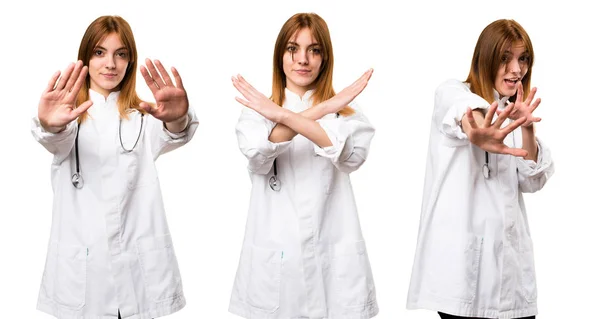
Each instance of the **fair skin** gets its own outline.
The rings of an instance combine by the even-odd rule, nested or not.
[[[321,147],[331,146],[332,144],[326,133],[316,121],[326,115],[338,112],[349,104],[366,86],[374,70],[370,69],[366,72],[355,82],[330,99],[312,107],[300,113],[295,113],[277,105],[253,87],[240,75],[232,78],[233,85],[242,94],[244,98],[235,97],[239,103],[256,111],[276,124],[269,137],[270,142],[279,142],[288,141],[298,134],[302,135]],[[318,76],[322,58],[320,52],[320,47],[307,27],[298,31],[288,43],[287,49],[284,55],[283,69],[286,76],[286,88],[302,97],[309,90],[314,88],[314,81]]]
[[[86,111],[93,104],[89,100],[76,107],[77,94],[84,83],[88,72],[90,77],[90,88],[106,97],[112,92],[120,90],[121,82],[125,75],[129,61],[129,54],[117,34],[112,33],[106,36],[96,47],[87,67],[80,61],[70,64],[64,72],[62,78],[60,72],[55,72],[42,96],[38,108],[38,117],[43,128],[47,131],[57,133],[65,129],[67,124],[74,120]],[[141,73],[153,94],[156,101],[155,108],[143,101],[139,106],[154,117],[164,122],[167,129],[172,132],[181,132],[187,125],[187,112],[189,105],[186,93],[179,74],[175,68],[171,68],[175,81],[175,85],[159,60],[155,60],[154,64],[146,58],[146,66],[141,66]]]
[[[120,85],[126,73],[130,58],[128,50],[122,43],[118,35],[114,33],[109,35],[95,47],[94,52],[89,62],[88,71],[90,79],[90,88],[96,92],[100,93],[106,98],[112,92],[120,90]]]
[[[302,97],[308,90],[314,89],[314,83],[319,74],[322,62],[321,48],[319,44],[313,36],[309,28],[303,28],[296,33],[288,42],[286,46],[286,50],[283,56],[283,61],[282,66],[286,79],[286,88]]]
[[[527,98],[523,99],[523,90],[521,80],[527,72],[529,55],[525,47],[521,42],[517,42],[504,53],[501,64],[495,78],[494,87],[501,97],[517,95],[515,103],[511,103],[502,111],[497,110],[497,102],[493,103],[486,116],[482,111],[468,109],[462,121],[462,127],[472,143],[489,152],[517,156],[530,160],[537,161],[538,151],[533,122],[541,122],[541,118],[533,116],[533,112],[541,102],[539,98],[534,101],[535,94],[537,89],[533,88]],[[523,149],[507,147],[503,141],[506,136],[520,125],[523,137]],[[501,125],[507,118],[515,121],[502,129]],[[494,112],[499,116],[494,123],[491,122]]]

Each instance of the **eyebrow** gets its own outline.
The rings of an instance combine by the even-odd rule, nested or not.
[[[293,41],[288,41],[288,44],[292,44],[297,46],[301,46],[299,44]],[[309,44],[308,47],[314,46],[318,46],[321,44],[317,43],[311,43],[313,44]]]
[[[99,45],[94,48],[96,49],[101,49],[107,51],[108,51],[107,49]],[[116,51],[123,50],[127,50],[127,48],[125,47],[121,47],[115,50]]]

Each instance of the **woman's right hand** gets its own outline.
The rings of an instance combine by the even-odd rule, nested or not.
[[[279,106],[257,90],[240,75],[236,77],[232,77],[232,82],[235,88],[242,94],[244,98],[236,97],[235,98],[239,103],[257,112],[267,119],[276,123],[280,123],[286,111],[285,109]]]
[[[524,157],[528,154],[526,150],[518,148],[510,148],[503,143],[506,136],[520,126],[526,121],[525,117],[520,118],[503,128],[501,127],[504,122],[509,116],[513,109],[514,104],[508,105],[499,115],[495,122],[491,122],[498,106],[498,102],[493,102],[483,121],[482,125],[478,125],[474,118],[473,111],[468,107],[466,117],[470,127],[465,132],[471,142],[486,151],[499,154],[507,154],[520,157]]]
[[[337,94],[331,98],[323,102],[322,105],[326,114],[338,113],[341,110],[349,105],[364,89],[367,85],[369,80],[374,72],[372,68],[365,72],[362,76],[349,86],[345,88]]]
[[[57,133],[65,129],[66,125],[81,115],[92,105],[92,101],[89,100],[76,107],[76,100],[80,89],[85,81],[88,69],[87,66],[83,66],[82,60],[76,63],[72,63],[66,68],[61,77],[61,72],[57,71],[50,80],[47,87],[41,96],[38,108],[38,117],[41,125],[47,132]]]

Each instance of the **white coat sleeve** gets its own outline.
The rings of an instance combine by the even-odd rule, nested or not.
[[[78,129],[76,120],[69,123],[64,130],[58,133],[52,133],[45,130],[42,126],[37,115],[32,120],[31,132],[36,140],[45,147],[48,151],[54,155],[53,164],[60,164],[69,154],[75,143],[76,134]]]
[[[236,133],[238,141],[238,145],[241,151],[248,160],[248,170],[253,173],[263,175],[268,173],[271,169],[274,160],[289,147],[291,141],[276,143],[269,141],[269,137],[276,124],[251,109],[243,108],[236,127]]]
[[[436,90],[435,97],[435,102],[434,119],[437,129],[445,136],[451,139],[456,139],[468,142],[468,137],[463,131],[461,125],[462,119],[468,108],[475,109],[482,109],[485,113],[490,105],[486,100],[470,91],[468,85],[458,80],[448,80],[440,85]]]
[[[532,193],[541,189],[554,172],[554,165],[549,148],[536,137],[538,146],[538,157],[536,162],[519,157],[517,157],[517,168],[519,187],[522,193]]]
[[[370,144],[375,132],[375,130],[368,120],[355,104],[350,105],[356,112],[349,116],[342,116],[336,117],[333,115],[325,117],[317,121],[326,133],[333,145],[331,146],[322,148],[315,144],[314,149],[317,155],[330,158],[333,164],[342,172],[350,173],[358,169],[365,161],[369,152]]]
[[[183,146],[191,140],[194,135],[199,123],[194,110],[189,106],[188,113],[188,123],[185,129],[181,132],[177,133],[173,133],[167,130],[163,122],[149,115],[145,115],[149,118],[148,129],[148,133],[150,134],[152,142],[152,151],[153,159],[156,160],[161,155]]]

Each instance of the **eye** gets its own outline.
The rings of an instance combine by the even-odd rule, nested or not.
[[[509,60],[509,56],[507,55],[502,55],[501,60],[502,63],[507,63]]]
[[[528,55],[524,55],[520,57],[519,56],[519,61],[522,62],[529,62],[530,58]]]
[[[314,54],[319,55],[321,54],[321,48],[317,47],[313,47],[309,49],[309,53],[310,52]]]
[[[120,51],[116,53],[117,56],[121,58],[126,59],[128,58],[128,52],[124,51]]]
[[[102,56],[104,52],[102,50],[98,49],[96,50],[95,50],[93,54],[96,56]]]
[[[292,45],[289,46],[285,49],[289,52],[293,53],[297,51],[297,47]]]

